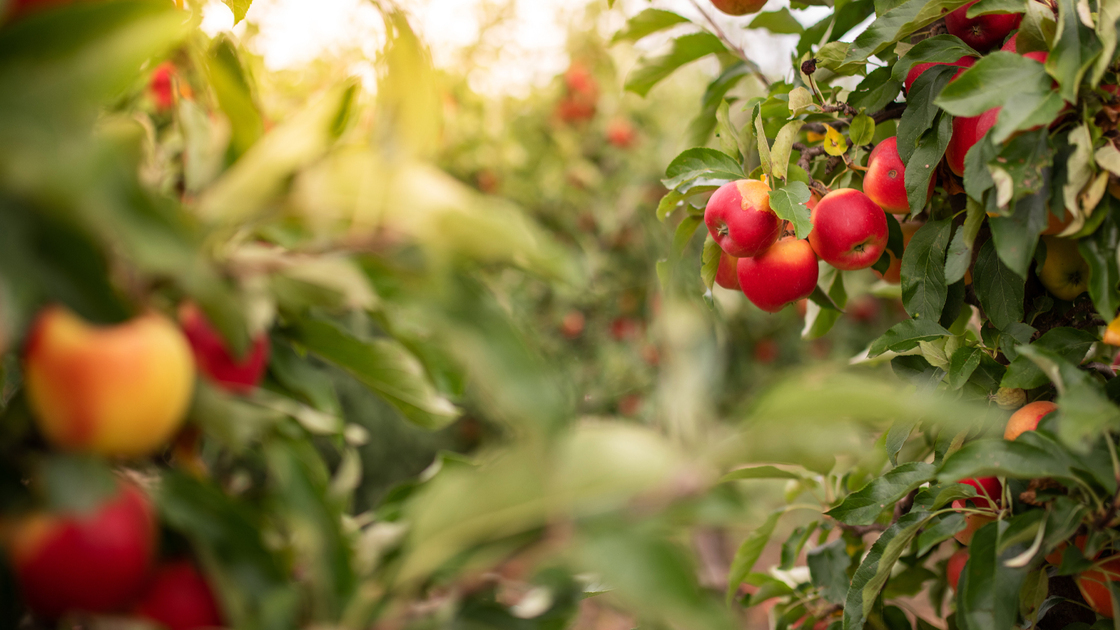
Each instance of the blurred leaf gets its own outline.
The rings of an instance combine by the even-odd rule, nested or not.
[[[847,544],[843,539],[839,539],[813,549],[807,555],[806,564],[810,572],[812,584],[821,589],[821,595],[828,601],[834,604],[843,604],[849,587],[848,570],[852,560],[847,550]]]
[[[1078,250],[1090,267],[1088,292],[1098,313],[1107,320],[1120,309],[1120,267],[1115,253],[1120,247],[1120,226],[1117,222],[1117,212],[1112,210],[1094,234],[1078,241]],[[1102,212],[1105,208],[1098,208],[1097,212]]]
[[[921,226],[914,234],[904,252],[901,263],[902,292],[903,302],[907,312],[915,319],[933,321],[940,318],[948,293],[948,289],[945,278],[945,263],[952,227],[952,220],[945,219],[938,221],[930,221]],[[920,159],[917,152],[914,159]]]
[[[234,25],[236,26],[240,21],[244,19],[247,12],[252,4],[252,0],[222,0],[222,2],[230,8],[234,15]]]
[[[829,510],[826,514],[841,522],[851,525],[868,525],[874,522],[885,509],[891,508],[911,491],[935,478],[937,468],[931,464],[919,462],[909,462],[899,466],[874,479],[860,490],[847,496],[840,505]]]
[[[811,193],[806,185],[799,181],[790,181],[769,192],[770,208],[783,220],[789,221],[795,231],[797,239],[805,239],[812,228],[810,217],[811,213],[805,204],[810,200]]]
[[[706,143],[716,122],[715,118],[717,109],[723,101],[729,90],[751,74],[752,70],[746,63],[739,61],[725,68],[720,75],[708,84],[701,101],[701,108],[689,126],[689,143],[696,145],[702,145]]]
[[[791,479],[798,480],[804,478],[802,475],[772,466],[759,466],[757,467],[743,468],[731,471],[722,476],[719,481],[721,483],[731,481],[751,479]]]
[[[805,30],[801,24],[790,12],[788,8],[783,7],[779,10],[760,13],[752,20],[747,28],[754,29],[765,29],[776,34],[800,34]]]
[[[847,304],[848,297],[844,282],[843,272],[827,266],[820,274],[818,285],[809,296],[809,301],[806,308],[805,321],[801,334],[802,339],[814,339],[822,337],[827,334],[843,314],[842,308]]]
[[[1098,85],[1101,81],[1107,68],[1115,54],[1117,46],[1117,23],[1120,19],[1120,5],[1113,0],[1103,0],[1099,5],[1099,10],[1096,23],[1096,34],[1102,45],[1103,49],[1097,57],[1094,64],[1090,82],[1092,86]]]
[[[631,18],[627,23],[627,27],[615,34],[611,41],[612,44],[622,41],[628,41],[635,42],[649,35],[682,23],[687,23],[691,21],[673,12],[659,9],[647,8]]]
[[[771,513],[764,523],[750,533],[737,550],[731,564],[726,597],[728,602],[733,599],[743,581],[760,557],[773,533],[779,519],[786,511],[780,510]]]
[[[858,567],[852,579],[844,604],[843,623],[844,630],[861,630],[877,599],[880,590],[886,582],[895,564],[910,544],[920,529],[926,525],[931,517],[929,513],[921,511],[911,511],[885,530],[875,542]]]
[[[425,428],[434,429],[445,426],[456,418],[459,412],[453,404],[437,392],[419,361],[402,344],[390,338],[362,339],[325,320],[302,319],[293,322],[283,331],[288,338],[319,357],[344,369],[399,410],[412,422]]]
[[[377,112],[375,131],[380,146],[389,149],[393,159],[416,156],[425,157],[439,149],[443,105],[438,86],[438,81],[428,49],[413,30],[404,11],[394,9],[381,11],[387,35],[380,61],[384,68],[380,73],[377,89]],[[343,101],[342,116],[351,104],[348,99]]]
[[[190,421],[221,443],[226,448],[236,453],[244,450],[263,433],[277,424],[283,417],[283,413],[276,410],[260,406],[242,398],[228,393],[204,381],[200,380],[196,386],[194,398],[189,413]]]
[[[1077,482],[1071,470],[1072,461],[1067,452],[1053,441],[1042,437],[1035,432],[1027,432],[1014,441],[998,439],[981,439],[970,442],[945,460],[938,477],[943,482],[947,483],[975,477],[998,476],[1023,479],[1050,477]]]
[[[736,130],[734,125],[730,119],[730,106],[727,100],[721,100],[716,112],[717,130],[717,135],[720,145],[720,150],[728,155],[739,157],[747,155],[747,150],[740,135]]]
[[[680,67],[707,55],[726,51],[726,47],[718,37],[707,32],[684,35],[674,40],[670,52],[660,57],[642,59],[634,70],[626,77],[625,88],[643,97],[658,83],[667,77]]]
[[[231,134],[231,150],[235,160],[243,155],[259,139],[264,135],[264,123],[262,115],[258,109],[247,77],[241,63],[233,42],[226,36],[220,36],[214,43],[206,56],[206,66],[210,85],[222,110],[229,119]]]
[[[1072,364],[1080,364],[1092,346],[1097,340],[1095,336],[1083,331],[1067,327],[1049,329],[1031,345],[1051,350]],[[1028,356],[1019,355],[1012,360],[1001,383],[1002,387],[1033,389],[1045,385],[1049,379]]]
[[[979,16],[994,13],[1020,13],[1025,11],[1027,2],[1023,0],[981,0],[968,7],[966,17],[970,19]]]
[[[998,257],[993,241],[989,240],[982,246],[973,269],[973,284],[977,298],[993,326],[1001,330],[1023,319],[1024,280],[1007,267]]]
[[[68,514],[77,519],[93,519],[96,512],[119,495],[123,487],[107,463],[93,456],[75,454],[71,455],[53,455],[45,458],[37,465],[36,476],[47,508],[50,512]]]
[[[818,522],[813,522],[806,526],[800,526],[794,529],[782,546],[781,551],[781,560],[777,568],[783,570],[789,570],[793,568],[803,550],[805,545],[818,526]]]
[[[862,33],[857,37],[847,53],[846,60],[861,60],[879,52],[892,42],[897,41],[932,22],[940,18],[945,14],[965,4],[967,0],[906,0],[881,15]]]

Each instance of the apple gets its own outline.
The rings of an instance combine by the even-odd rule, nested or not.
[[[905,185],[905,166],[897,150],[897,137],[892,136],[879,143],[872,151],[868,159],[868,168],[863,180],[863,192],[874,202],[886,211],[895,214],[907,215],[910,210]],[[934,187],[934,178],[930,179],[927,195],[932,195]]]
[[[179,318],[184,333],[191,347],[199,371],[217,386],[234,393],[249,393],[260,383],[267,367],[270,348],[267,334],[262,333],[255,337],[251,347],[245,356],[239,358],[234,356],[223,338],[197,306],[191,303],[184,303],[179,310]]]
[[[1020,54],[1024,57],[1032,59],[1041,63],[1045,63],[1048,57],[1048,52],[1044,51],[1031,51],[1022,53]],[[1020,53],[1017,49],[1017,37],[1018,33],[1016,32],[1005,42],[1001,48],[1002,51],[1017,53]]]
[[[758,180],[739,180],[723,185],[711,195],[705,209],[704,221],[713,238],[724,252],[736,258],[753,257],[763,252],[777,241],[782,229],[782,222],[769,206],[769,185]]]
[[[764,365],[773,363],[780,356],[780,349],[776,341],[773,338],[767,337],[758,340],[754,345],[752,353],[756,362]]]
[[[1041,419],[1058,408],[1055,403],[1048,401],[1037,401],[1028,404],[1017,410],[1009,419],[1005,429],[1004,438],[1008,440],[1015,440],[1018,436],[1027,431],[1032,431],[1036,429]]]
[[[735,290],[740,290],[737,268],[738,258],[731,256],[721,251],[715,281],[717,285],[726,289]]]
[[[1068,547],[1068,542],[1062,540],[1050,553],[1045,556],[1045,560],[1051,564],[1056,566],[1060,566],[1065,549]],[[1077,535],[1074,539],[1074,543],[1078,549],[1084,552],[1088,537],[1085,535]]]
[[[1039,278],[1044,287],[1059,299],[1071,301],[1083,292],[1087,291],[1090,272],[1090,268],[1078,250],[1076,240],[1043,235],[1042,239],[1046,246],[1046,258],[1038,273]]]
[[[956,66],[960,68],[954,75],[951,80],[955,79],[967,69],[971,67],[975,64],[976,58],[969,56],[963,56],[951,63],[945,62],[930,62],[914,64],[908,72],[904,82],[905,91],[908,93],[912,85],[920,75],[933,66],[942,65],[949,65]]]
[[[156,524],[152,506],[142,491],[130,483],[120,481],[117,492],[88,513],[37,512],[16,519],[11,525],[8,542],[13,567],[23,598],[29,609],[46,618],[55,619],[69,612],[105,613],[119,610],[133,599],[141,588],[150,570],[156,546]]]
[[[995,107],[978,116],[972,117],[954,117],[952,124],[952,134],[945,153],[945,159],[951,171],[958,176],[964,176],[964,162],[968,151],[995,125],[1001,107]]]
[[[969,551],[966,549],[960,549],[953,554],[948,560],[946,566],[946,574],[948,585],[956,592],[961,574],[962,573],[969,558]]]
[[[635,339],[642,334],[642,328],[641,323],[632,318],[626,317],[617,317],[612,322],[610,326],[610,333],[615,340],[624,341]]]
[[[1101,340],[1106,344],[1114,346],[1120,346],[1120,317],[1117,317],[1108,324]],[[1120,354],[1117,354],[1112,361],[1112,366],[1115,372],[1120,366]]]
[[[869,267],[877,261],[886,247],[888,235],[888,227],[883,209],[862,192],[854,189],[836,189],[824,196],[811,213],[812,229],[807,238],[813,250],[820,258],[838,269],[853,270]]]
[[[1022,18],[1022,14],[1018,13],[1004,14],[988,14],[970,18],[966,17],[967,9],[977,2],[973,1],[957,9],[945,16],[945,26],[950,34],[958,37],[977,51],[984,52],[994,47],[1004,40],[1012,30],[1017,28]]]
[[[1085,600],[1093,610],[1102,616],[1113,619],[1112,599],[1108,583],[1112,581],[1120,581],[1120,556],[1112,556],[1094,569],[1088,570],[1078,575],[1075,579],[1078,588]]]
[[[48,441],[62,450],[90,452],[108,456],[144,456],[164,445],[180,426],[190,402],[196,374],[190,346],[180,329],[165,316],[151,312],[115,326],[93,326],[60,306],[44,308],[34,322],[25,347],[24,372],[27,397],[38,426]]]
[[[761,10],[766,3],[766,0],[712,0],[713,7],[726,14],[734,16],[740,16],[755,13]]]
[[[1073,215],[1066,209],[1062,209],[1062,216],[1060,217],[1051,212],[1047,212],[1048,220],[1048,227],[1040,234],[1050,236],[1059,234],[1067,228],[1073,221]]]
[[[954,534],[954,538],[963,545],[968,545],[976,531],[988,523],[995,520],[995,512],[1000,504],[1002,495],[1002,486],[996,477],[992,477],[968,479],[959,482],[972,486],[977,490],[978,496],[973,498],[952,501],[952,508],[959,511],[967,506],[991,512],[991,515],[971,513],[965,514],[966,528]]]
[[[171,109],[174,104],[173,79],[175,72],[174,65],[170,62],[163,62],[153,70],[148,87],[149,93],[158,111],[165,111]]]
[[[27,14],[36,11],[64,5],[71,4],[75,0],[9,0],[6,13],[13,18]],[[0,17],[3,17],[4,12],[0,9]]]
[[[224,622],[212,590],[206,580],[190,561],[173,561],[158,567],[143,591],[133,611],[136,616],[161,624],[169,630],[198,630],[222,627]]]
[[[585,327],[585,317],[583,313],[577,310],[572,310],[564,315],[560,326],[561,332],[567,339],[574,339],[579,337],[582,333]]]
[[[637,134],[633,126],[630,121],[624,118],[614,118],[608,125],[606,131],[606,137],[609,143],[614,146],[623,149],[631,148],[635,143],[637,139]]]
[[[816,287],[819,271],[816,255],[808,242],[787,236],[756,257],[739,258],[737,269],[740,286],[747,298],[757,307],[771,313],[778,312],[788,304],[808,297]]]
[[[875,272],[884,280],[889,283],[896,284],[900,283],[901,265],[901,259],[888,249],[887,252],[890,261],[890,265],[885,273],[880,274],[876,269]],[[915,233],[925,223],[921,222],[903,222],[900,226],[903,237],[903,248],[907,246]]]

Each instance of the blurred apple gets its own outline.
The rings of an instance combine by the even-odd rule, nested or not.
[[[576,310],[572,310],[564,315],[560,326],[562,334],[569,339],[574,339],[579,337],[583,332],[585,325],[585,317],[582,312]]]
[[[1058,406],[1054,403],[1049,401],[1036,401],[1022,407],[1012,414],[1005,428],[1004,438],[1008,440],[1014,440],[1024,432],[1035,430],[1043,417],[1057,410]]]
[[[161,624],[169,630],[200,630],[221,627],[223,623],[222,616],[210,586],[191,561],[181,560],[165,564],[157,568],[140,597],[134,609],[135,616]]]
[[[637,137],[637,133],[634,127],[627,118],[616,118],[611,120],[606,129],[606,136],[609,143],[618,148],[625,149],[632,147],[636,143]]]
[[[1039,280],[1048,291],[1059,299],[1071,301],[1079,295],[1087,291],[1090,272],[1089,266],[1078,250],[1076,240],[1047,236],[1043,236],[1042,240],[1046,246],[1046,258],[1038,273]]]
[[[192,350],[199,371],[217,386],[234,393],[246,393],[252,391],[262,379],[267,367],[270,349],[268,335],[261,333],[255,337],[251,347],[244,357],[234,357],[226,342],[196,305],[185,302],[179,309],[180,323]]]

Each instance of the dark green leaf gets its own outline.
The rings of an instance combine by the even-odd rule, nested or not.
[[[880,535],[855,572],[845,600],[843,623],[843,630],[863,630],[864,624],[876,601],[880,590],[890,575],[892,569],[899,558],[908,547],[918,532],[930,519],[930,513],[914,510],[903,516]]]
[[[794,567],[802,550],[812,534],[816,529],[818,523],[814,522],[806,526],[800,526],[794,529],[781,548],[781,560],[779,564],[779,569],[788,571]]]
[[[1057,402],[1060,408],[1061,420],[1057,429],[1058,436],[1066,446],[1082,451],[1086,450],[1086,442],[1095,438],[1104,430],[1117,431],[1120,427],[1120,408],[1109,401],[1100,385],[1088,374],[1064,358],[1057,352],[1033,344],[1019,349],[1020,354],[1032,360],[1054,384],[1058,391]]]
[[[923,556],[930,550],[942,542],[951,538],[958,532],[963,530],[966,524],[964,515],[959,513],[947,513],[934,518],[929,526],[924,529],[917,539],[918,549],[918,555]]]
[[[920,320],[939,320],[945,304],[948,289],[945,278],[945,263],[952,225],[949,219],[937,221],[930,221],[919,228],[904,251],[901,268],[903,305],[913,318]]]
[[[1004,557],[997,553],[999,535],[1009,527],[1008,521],[995,521],[981,528],[973,537],[969,549],[969,559],[962,573],[957,600],[958,606],[958,624],[970,628],[1010,628],[1016,622],[1020,591],[1027,573],[1027,569],[1013,569],[1006,566],[1004,561],[1015,554],[1015,550],[1008,551]]]
[[[885,509],[892,509],[896,503],[917,487],[932,480],[936,475],[936,467],[931,464],[919,462],[910,462],[901,465],[874,479],[860,490],[847,496],[841,504],[825,513],[837,520],[850,525],[868,525],[874,522]]]
[[[1078,250],[1090,267],[1089,286],[1089,294],[1099,315],[1107,321],[1111,320],[1120,308],[1120,269],[1118,265],[1116,253],[1120,246],[1120,227],[1116,219],[1116,212],[1112,211],[1093,235],[1078,241]],[[1095,212],[1104,212],[1109,207],[1100,207]]]
[[[981,248],[973,270],[973,284],[978,300],[992,324],[998,329],[1003,329],[1014,323],[1022,320],[1024,311],[1024,279],[1016,274],[999,259],[993,242],[988,240]]]
[[[934,66],[921,74],[912,85],[908,97],[908,106],[903,113],[898,125],[897,146],[901,159],[908,165],[919,141],[934,123],[941,111],[933,102],[935,98],[949,82],[958,69],[950,66]]]
[[[948,372],[948,384],[951,389],[961,389],[979,365],[983,352],[979,347],[965,346],[956,350],[952,355],[950,361],[950,368]]]
[[[975,477],[1000,476],[1023,479],[1050,477],[1073,481],[1070,458],[1057,444],[1039,437],[1036,432],[1028,432],[1015,441],[1008,441],[1000,439],[983,439],[970,442],[946,459],[938,476],[943,483],[953,482]]]
[[[843,604],[849,587],[848,570],[852,560],[846,549],[846,542],[842,539],[837,539],[825,545],[820,546],[810,551],[807,555],[806,563],[809,568],[812,584],[820,589],[823,597],[828,601],[835,604]]]
[[[1048,331],[1032,344],[1037,347],[1049,349],[1074,365],[1080,364],[1091,347],[1097,340],[1095,336],[1087,332],[1067,327],[1059,327]],[[1030,358],[1021,355],[1015,357],[1010,364],[1001,384],[1004,387],[1032,389],[1045,385],[1049,380]]]
[[[892,78],[890,68],[884,67],[872,71],[860,82],[855,91],[848,96],[848,103],[858,109],[870,112],[875,112],[881,110],[888,104],[894,101],[903,86],[900,82]]]
[[[888,457],[892,465],[897,465],[897,456],[913,431],[920,422],[916,419],[906,419],[904,420],[899,420],[893,423],[887,433],[885,441],[885,446]]]

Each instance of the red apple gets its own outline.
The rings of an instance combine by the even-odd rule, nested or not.
[[[1018,13],[1006,14],[988,14],[970,18],[966,17],[967,9],[977,2],[974,1],[959,8],[945,16],[945,24],[949,34],[957,36],[967,44],[978,51],[984,52],[994,47],[1004,40],[1011,31],[1017,28],[1022,18],[1022,14]]]
[[[949,65],[956,66],[960,68],[954,75],[952,79],[956,78],[968,68],[974,65],[976,58],[969,56],[963,56],[951,63],[943,62],[929,62],[916,64],[911,67],[904,81],[904,86],[907,94],[913,84],[920,75],[933,66],[942,65]]]
[[[757,341],[753,348],[753,354],[755,361],[761,364],[771,364],[780,356],[780,349],[776,341],[770,337],[766,337]]]
[[[735,290],[740,290],[737,268],[738,258],[731,256],[724,252],[721,252],[715,280],[717,285],[726,289]]]
[[[174,66],[170,61],[159,64],[153,71],[148,86],[150,95],[158,111],[165,111],[171,108],[174,104],[173,81],[175,70]]]
[[[1008,440],[1015,440],[1018,436],[1027,431],[1032,431],[1036,429],[1041,419],[1059,408],[1055,403],[1048,401],[1037,401],[1028,404],[1017,410],[1009,419],[1005,429],[1004,438]]]
[[[740,16],[757,12],[766,4],[766,0],[712,0],[713,6],[723,13],[734,16]]]
[[[222,616],[212,591],[206,580],[190,561],[175,561],[160,566],[146,586],[133,612],[137,616],[161,624],[169,630],[198,630],[223,627]]]
[[[851,188],[834,190],[824,197],[811,212],[812,230],[807,237],[815,253],[822,259],[838,269],[847,270],[863,269],[872,265],[878,260],[885,248],[888,236],[888,228],[884,210],[862,192]]]
[[[809,296],[815,288],[818,278],[817,258],[808,242],[787,236],[756,257],[739,258],[737,267],[740,286],[747,297],[758,308],[771,313],[779,311],[788,304]]]
[[[706,206],[704,220],[713,238],[725,253],[738,258],[757,256],[776,242],[781,232],[781,221],[769,206],[769,186],[763,182],[756,180],[740,180],[723,185],[712,194]]]
[[[616,147],[624,149],[632,147],[635,143],[638,135],[630,121],[624,118],[614,118],[608,125],[606,131],[606,136],[609,143]]]
[[[17,519],[13,525],[9,542],[12,563],[23,598],[30,610],[52,620],[68,612],[106,613],[119,610],[131,601],[141,589],[151,567],[156,541],[155,517],[149,501],[140,489],[122,481],[118,493],[89,513],[36,513]]]
[[[961,483],[971,485],[977,490],[978,496],[973,498],[953,501],[952,506],[954,510],[961,510],[967,507],[976,508],[991,512],[991,516],[973,513],[965,514],[966,527],[954,535],[957,541],[964,545],[968,545],[976,531],[991,521],[995,520],[995,512],[1000,505],[1002,494],[1002,486],[996,477],[987,477],[983,478],[962,480]]]
[[[1000,108],[996,107],[989,110],[978,116],[972,117],[955,117],[952,122],[952,134],[946,150],[945,159],[952,172],[959,176],[964,176],[964,161],[968,151],[995,125]]]
[[[269,343],[267,335],[262,333],[253,340],[252,346],[245,356],[241,358],[234,357],[223,338],[213,327],[199,308],[193,304],[185,303],[180,308],[179,317],[183,331],[189,342],[199,370],[215,384],[229,391],[237,393],[246,393],[253,390],[260,382],[267,367],[269,354]]]
[[[956,592],[961,574],[962,573],[969,558],[969,553],[967,549],[960,549],[953,554],[948,560],[946,566],[946,574],[948,585]]]
[[[864,176],[863,191],[870,199],[884,210],[893,214],[909,214],[910,210],[905,184],[905,166],[897,149],[897,137],[890,137],[879,143],[872,151],[868,159],[868,169]],[[930,178],[927,196],[933,194],[934,179]]]
[[[572,310],[564,315],[560,326],[561,332],[567,339],[574,339],[579,337],[582,333],[585,327],[585,317],[583,313],[577,310]]]

